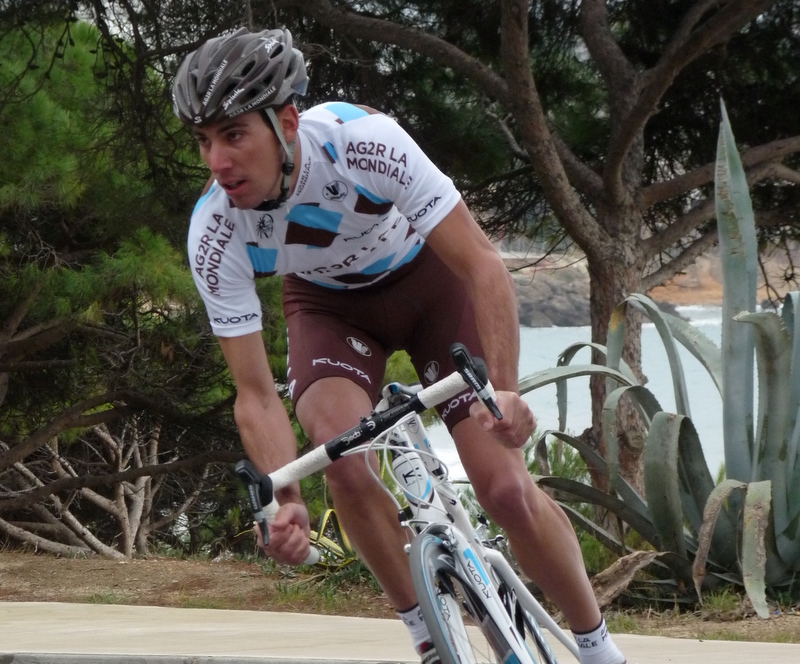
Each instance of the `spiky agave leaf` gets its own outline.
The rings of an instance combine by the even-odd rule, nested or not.
[[[630,305],[643,314],[653,322],[660,337],[668,358],[673,385],[673,389],[677,413],[691,418],[690,409],[682,363],[675,344],[672,331],[659,308],[648,296],[636,293],[628,296],[616,308],[609,329],[607,344],[608,348],[609,366],[616,368],[615,362],[619,360],[624,342],[627,307]]]
[[[770,506],[770,481],[746,483],[733,479],[726,479],[715,488],[707,501],[704,513],[704,522],[698,538],[698,548],[693,565],[692,574],[696,590],[702,602],[701,588],[706,576],[706,568],[713,533],[719,517],[724,514],[723,507],[733,491],[738,490],[746,492],[743,517],[742,550],[741,564],[742,576],[746,591],[759,617],[765,618],[769,616],[766,602],[765,591],[767,560],[766,545]]]
[[[757,614],[761,618],[769,618],[769,613],[765,595],[767,556],[766,545],[769,522],[770,504],[770,481],[752,482],[748,487],[743,517],[744,525],[742,548],[742,572],[745,588]]]
[[[757,249],[754,218],[743,167],[736,146],[724,103],[721,103],[722,118],[718,140],[715,179],[715,204],[723,271],[722,371],[723,375],[723,424],[726,470],[728,476],[743,481],[750,481],[754,459],[753,416],[754,371],[753,360],[753,331],[747,326],[736,325],[732,319],[739,313],[755,311],[757,268]]]
[[[712,542],[712,538],[718,518],[728,497],[733,490],[746,488],[746,483],[727,478],[714,488],[708,498],[704,507],[703,522],[698,535],[698,547],[693,565],[692,574],[697,593],[702,604],[702,597],[701,588],[706,575],[706,565]]]
[[[797,517],[800,506],[800,485],[792,483],[794,473],[786,472],[794,466],[789,463],[792,441],[790,437],[792,422],[797,412],[797,403],[793,403],[792,377],[793,343],[783,318],[772,312],[739,314],[735,319],[754,325],[756,350],[758,362],[758,422],[756,438],[757,452],[753,473],[753,480],[770,480],[772,484],[772,509],[775,544],[779,558],[784,565],[778,565],[774,559],[770,576],[787,572],[786,566],[797,568],[800,564],[800,539],[798,535]]]
[[[555,437],[576,449],[587,464],[602,476],[608,479],[610,471],[606,460],[593,448],[580,439],[560,431],[547,431],[542,435]],[[618,474],[614,483],[618,495],[625,504],[649,519],[649,512],[647,504],[639,494],[623,477]]]
[[[785,469],[788,447],[788,424],[791,394],[790,385],[791,354],[791,340],[784,324],[777,314],[770,312],[743,313],[736,316],[735,320],[751,324],[754,329],[758,371],[758,412],[756,438],[756,453],[753,466],[751,480],[771,479],[774,505],[773,511],[776,529],[780,533],[788,522],[788,502]]]
[[[562,366],[569,365],[576,354],[581,350],[585,348],[593,349],[606,358],[606,347],[600,344],[589,342],[578,342],[567,347],[559,356],[557,362],[557,366]],[[558,421],[559,430],[564,431],[566,428],[568,385],[568,381],[564,379],[556,382],[556,388],[557,404],[559,417]],[[630,368],[624,360],[620,360],[616,368],[624,375],[628,378],[630,384],[638,384],[638,380],[635,376]]]
[[[605,508],[621,518],[640,534],[643,538],[654,546],[658,547],[658,534],[650,520],[633,509],[620,499],[606,492],[584,483],[564,477],[554,476],[541,476],[533,475],[534,479],[540,487],[548,488],[556,492],[557,499],[573,502],[591,503]]]
[[[777,541],[778,549],[783,560],[795,572],[800,571],[800,419],[798,415],[800,408],[800,316],[796,316],[795,312],[800,304],[800,292],[794,291],[786,295],[783,302],[781,316],[791,337],[792,343],[790,381],[791,382],[788,429],[790,433],[786,454],[785,466],[788,503],[787,527]],[[786,543],[789,550],[785,550]]]
[[[653,522],[659,534],[660,548],[672,551],[685,558],[687,557],[683,520],[683,511],[679,483],[677,479],[678,455],[678,445],[673,442],[679,438],[679,429],[684,417],[664,412],[655,414],[644,454],[644,472],[645,492]]]
[[[661,311],[660,315],[667,324],[675,340],[679,342],[706,370],[722,396],[722,365],[720,348],[700,330],[689,322],[671,314]]]
[[[521,395],[547,385],[571,378],[596,374],[601,374],[614,379],[621,384],[630,384],[630,379],[621,372],[602,365],[588,364],[562,366],[541,370],[523,378],[519,382],[519,390]]]

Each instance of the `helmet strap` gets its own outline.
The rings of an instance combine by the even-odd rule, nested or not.
[[[283,174],[279,198],[270,200],[266,200],[258,206],[258,210],[271,210],[276,209],[285,203],[288,196],[290,186],[291,176],[294,170],[294,156],[296,145],[296,140],[290,144],[287,142],[279,120],[275,111],[271,106],[263,110],[265,115],[272,125],[276,135],[284,150],[285,158],[281,168]]]

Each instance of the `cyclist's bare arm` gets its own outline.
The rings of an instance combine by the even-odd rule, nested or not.
[[[277,392],[269,366],[260,331],[238,337],[220,337],[221,348],[237,387],[237,396],[234,411],[236,421],[247,456],[261,473],[267,473],[286,464],[296,458],[296,441],[287,412]],[[300,564],[308,554],[309,521],[306,509],[301,498],[299,484],[293,483],[280,491],[276,497],[281,507],[271,527],[267,553],[283,564]]]
[[[483,345],[484,358],[489,368],[491,380],[497,390],[518,391],[519,325],[513,283],[502,259],[474,220],[465,203],[461,200],[453,209],[430,233],[426,241],[447,266],[461,279],[474,306],[479,335]]]
[[[452,211],[436,226],[427,239],[429,245],[443,261],[462,281],[473,304],[479,333],[492,382],[497,390],[498,403],[504,415],[502,420],[496,420],[482,404],[476,403],[470,409],[471,415],[483,428],[508,447],[519,447],[527,441],[535,426],[535,421],[529,407],[518,395],[519,326],[513,282],[501,258],[472,217],[465,203],[461,200]]]

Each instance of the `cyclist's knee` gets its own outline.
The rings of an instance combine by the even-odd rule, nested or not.
[[[370,471],[362,455],[357,455],[350,458],[341,459],[325,469],[325,474],[327,483],[334,496],[344,496],[349,495],[363,497],[368,490],[379,486],[374,476]]]
[[[356,425],[361,417],[368,414],[371,408],[370,401],[363,389],[346,379],[335,377],[329,377],[315,382],[299,397],[295,411],[307,436],[317,445],[324,443]]]
[[[512,476],[499,481],[493,481],[476,493],[481,505],[493,520],[504,529],[526,523],[535,524],[543,510],[547,508],[547,497],[537,488],[529,477],[516,477]]]

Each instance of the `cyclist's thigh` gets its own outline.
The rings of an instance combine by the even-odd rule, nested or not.
[[[421,265],[415,275],[416,282],[408,283],[405,297],[414,297],[421,312],[408,350],[422,384],[427,386],[456,370],[449,351],[453,343],[459,342],[465,345],[475,357],[483,357],[483,351],[478,334],[473,307],[460,279],[440,260],[432,250],[420,253]],[[469,416],[469,407],[476,398],[472,389],[465,392],[437,408],[444,422],[451,431],[456,424]]]

